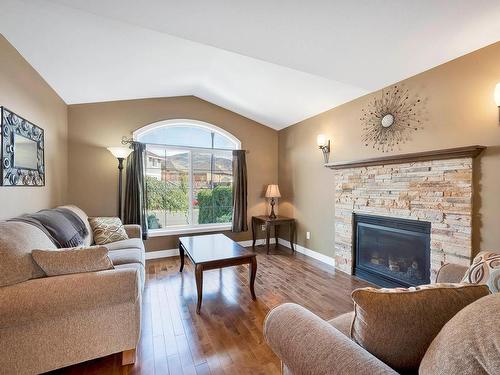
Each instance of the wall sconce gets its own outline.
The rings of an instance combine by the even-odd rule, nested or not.
[[[494,98],[499,111],[499,123],[500,121],[500,83],[497,83],[495,89],[494,94]]]
[[[325,134],[321,134],[317,136],[317,144],[320,150],[322,150],[324,159],[324,163],[327,164],[329,159],[330,149],[330,140],[327,140]]]

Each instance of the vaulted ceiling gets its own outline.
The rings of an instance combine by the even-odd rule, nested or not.
[[[182,0],[0,0],[0,31],[68,104],[163,96],[194,95],[277,129],[282,128],[368,93],[500,40],[500,2],[496,0],[411,0],[359,1],[241,0]]]

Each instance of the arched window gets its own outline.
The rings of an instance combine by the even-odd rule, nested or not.
[[[157,122],[137,130],[132,134],[135,140],[146,144],[146,165],[145,172],[148,226],[152,234],[183,233],[200,231],[228,229],[232,219],[232,150],[241,148],[241,144],[238,139],[226,131],[208,123],[192,120],[179,119]]]

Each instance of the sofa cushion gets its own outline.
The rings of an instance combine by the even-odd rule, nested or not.
[[[72,205],[64,205],[66,206],[61,206],[58,208],[64,208],[70,210],[80,217],[80,218],[84,223],[87,229],[88,234],[83,239],[83,244],[84,246],[88,246],[92,245],[94,241],[93,238],[93,234],[92,229],[89,222],[87,214],[82,210],[76,206]]]
[[[480,252],[474,259],[471,265],[463,277],[462,282],[466,283],[477,284],[486,284],[492,287],[492,292],[497,292],[500,290],[495,286],[499,283],[494,280],[490,280],[490,278],[495,278],[493,271],[500,269],[500,254],[492,252]],[[498,273],[496,273],[496,278],[498,278]]]
[[[442,375],[449,374],[478,375],[497,374],[500,369],[500,325],[498,316],[500,309],[500,293],[484,297],[469,305],[457,313],[442,329],[430,345],[420,365],[419,374],[424,375]]]
[[[35,261],[43,270],[47,276],[54,276],[87,272],[101,271],[113,268],[113,264],[108,255],[108,249],[103,246],[94,246],[96,247],[63,249],[57,250],[32,250],[32,256]]]
[[[341,332],[348,337],[352,336],[351,335],[350,333],[352,324],[354,317],[354,312],[348,312],[328,321],[329,325],[330,324]]]
[[[56,249],[55,245],[43,231],[32,225],[21,222],[0,222],[0,287],[19,283],[31,279],[45,276],[44,272],[34,261],[31,255],[32,249],[42,247],[46,249]]]
[[[355,290],[352,294],[355,305],[355,314],[351,331],[352,339],[381,360],[400,373],[412,373],[417,371],[421,360],[430,344],[447,321],[463,308],[476,300],[490,293],[486,285],[438,284],[432,284],[407,289],[403,288],[386,289],[364,288]]]
[[[134,248],[139,249],[144,249],[144,245],[142,240],[139,238],[130,238],[128,239],[109,243],[105,245],[110,251],[126,249]]]
[[[128,236],[119,217],[93,217],[88,219],[93,232],[94,241],[96,245],[103,245],[114,242],[128,239]]]
[[[50,320],[72,314],[77,314],[81,311],[90,311],[105,308],[103,307],[127,303],[135,303],[142,293],[139,287],[139,277],[137,268],[129,267],[128,268],[75,274],[41,278],[27,281],[21,284],[12,285],[4,288],[0,288],[0,301],[15,301],[11,303],[0,303],[0,329],[9,327],[32,324],[37,321]]]
[[[114,265],[118,265],[130,263],[138,263],[145,264],[145,254],[142,249],[132,248],[128,248],[130,249],[125,249],[109,251],[109,256]]]

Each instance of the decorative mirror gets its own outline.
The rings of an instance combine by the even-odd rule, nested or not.
[[[1,113],[1,179],[0,184],[4,186],[45,186],[44,146],[44,130],[12,112],[4,107],[0,107]]]
[[[360,119],[364,125],[363,134],[362,138],[365,145],[384,152],[392,151],[397,148],[402,144],[409,141],[412,133],[422,128],[423,122],[422,116],[423,108],[421,99],[417,98],[412,98],[407,90],[397,86],[393,86],[383,91],[381,97],[376,97],[369,103],[367,108],[362,110],[362,115]]]

